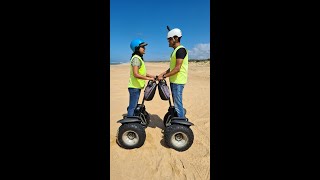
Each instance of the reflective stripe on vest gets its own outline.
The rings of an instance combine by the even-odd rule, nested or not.
[[[136,88],[140,89],[144,88],[145,84],[145,80],[134,77],[133,71],[133,67],[130,63],[130,76],[128,86],[130,88]],[[131,63],[134,58],[138,58],[139,59],[141,64],[139,70],[138,69],[138,74],[143,75],[141,76],[146,76],[146,68],[144,62],[141,58],[140,56],[136,55],[134,55],[131,59],[130,61]]]
[[[186,49],[186,54],[185,58],[184,58],[179,72],[174,75],[169,77],[169,79],[171,83],[182,84],[186,84],[188,75],[188,52]],[[184,47],[180,45],[174,50],[170,58],[170,71],[171,71],[175,68],[176,64],[176,54],[177,50]]]

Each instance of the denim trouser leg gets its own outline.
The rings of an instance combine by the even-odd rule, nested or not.
[[[127,116],[132,116],[134,115],[134,111],[138,103],[141,90],[142,89],[132,88],[128,88],[128,89],[130,96],[129,101],[129,105],[127,110],[128,110]]]
[[[170,88],[172,93],[174,105],[177,112],[178,117],[186,117],[183,115],[185,115],[182,101],[182,97],[184,86],[184,84],[180,84],[170,83]]]

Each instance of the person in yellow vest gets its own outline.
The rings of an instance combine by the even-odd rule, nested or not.
[[[174,105],[177,112],[178,117],[185,117],[185,114],[182,101],[182,98],[184,86],[186,84],[188,75],[188,53],[187,49],[180,44],[181,36],[182,38],[182,33],[180,29],[176,28],[170,30],[167,35],[167,39],[170,47],[174,49],[171,55],[170,60],[170,68],[164,72],[158,75],[158,79],[160,80],[169,77],[171,93],[172,93]]]
[[[141,89],[145,88],[145,80],[155,80],[155,76],[151,75],[147,73],[143,57],[143,54],[145,54],[145,46],[149,45],[142,40],[142,39],[135,39],[130,43],[130,47],[133,52],[131,58],[130,63],[130,76],[128,86],[129,96],[129,105],[127,109],[127,116],[132,116],[134,115],[134,111],[138,103],[140,95]]]

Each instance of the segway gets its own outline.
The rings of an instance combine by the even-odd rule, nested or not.
[[[118,130],[117,139],[118,144],[122,147],[126,149],[130,149],[137,148],[141,147],[144,144],[146,136],[145,129],[148,125],[150,121],[150,116],[146,109],[145,104],[144,106],[144,101],[150,101],[153,99],[156,89],[157,84],[155,80],[153,81],[149,80],[146,87],[144,91],[144,97],[142,103],[137,105],[134,111],[134,115],[132,116],[123,116],[123,119],[116,122],[122,124],[119,128]]]
[[[160,96],[162,100],[168,100],[169,102],[169,106],[168,111],[165,115],[163,120],[165,128],[164,132],[164,136],[165,142],[169,147],[174,149],[178,151],[185,151],[190,148],[193,143],[194,137],[193,132],[190,128],[190,126],[195,125],[189,121],[188,118],[185,118],[177,117],[177,113],[174,106],[172,106],[170,98],[170,92],[165,79],[159,81],[158,85],[158,89]],[[186,113],[186,109],[184,109],[185,115]]]

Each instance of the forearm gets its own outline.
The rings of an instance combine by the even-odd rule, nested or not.
[[[147,80],[151,80],[152,77],[145,76],[138,74],[134,74],[134,78],[135,77],[139,79]]]
[[[133,66],[133,76],[136,78],[144,80],[152,80],[155,78],[151,78],[150,75],[146,73],[146,76],[139,74],[138,67],[139,66]],[[149,75],[149,78],[148,76]]]
[[[155,78],[155,76],[153,75],[151,75],[147,73],[146,76],[148,77]]]
[[[157,76],[161,76],[161,77],[165,74],[170,72],[170,68],[168,69],[162,73]]]
[[[175,67],[173,70],[167,73],[165,73],[165,77],[169,77],[173,75],[174,75],[180,71],[180,68],[179,67]]]

